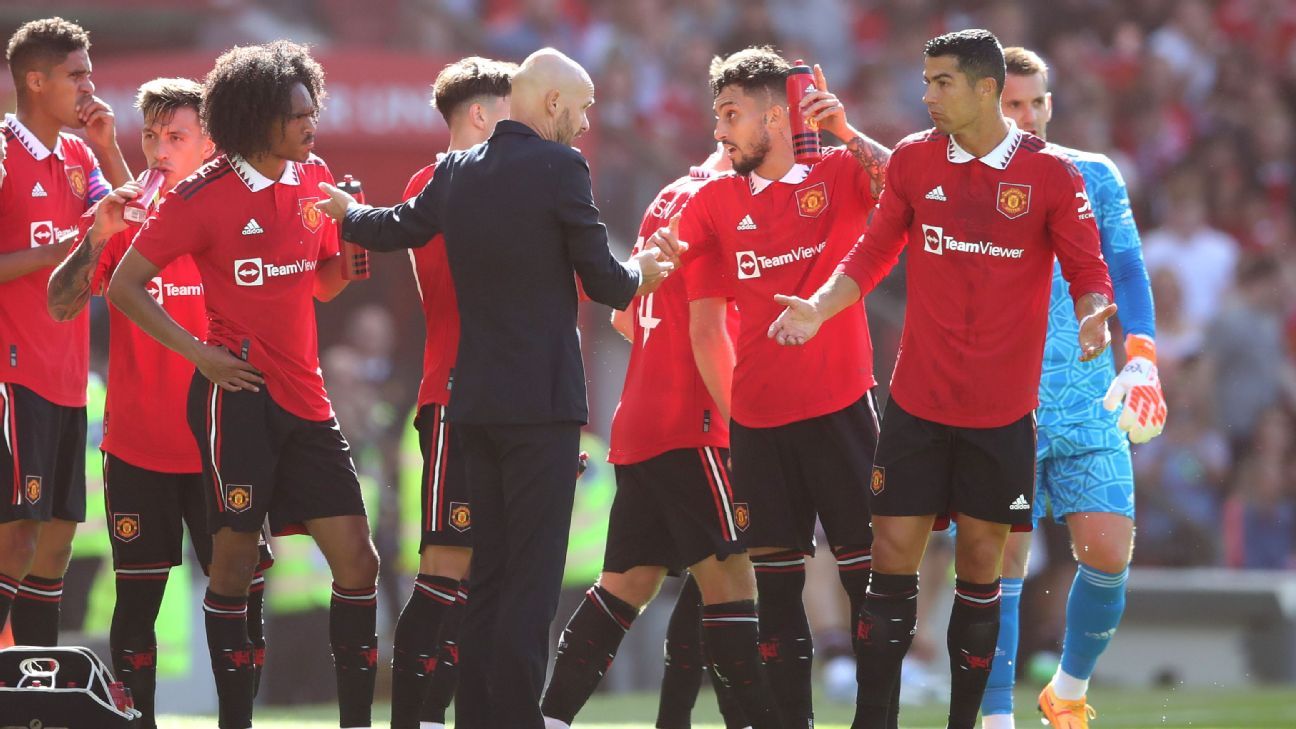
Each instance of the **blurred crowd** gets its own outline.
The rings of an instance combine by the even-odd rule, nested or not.
[[[1050,65],[1055,110],[1049,140],[1113,157],[1128,183],[1157,302],[1159,367],[1171,410],[1164,436],[1135,450],[1139,503],[1137,565],[1296,568],[1296,268],[1296,3],[1264,0],[1053,0],[1047,3],[971,0],[365,0],[363,13],[347,0],[209,0],[197,44],[214,49],[283,37],[332,48],[376,46],[431,52],[447,58],[475,54],[516,60],[549,44],[571,54],[591,71],[597,88],[590,148],[597,200],[619,250],[631,247],[644,208],[658,189],[711,151],[713,118],[706,74],[710,57],[754,44],[772,44],[787,56],[823,64],[831,89],[846,101],[851,123],[887,145],[930,125],[922,105],[921,52],[925,39],[961,27],[989,27],[1006,45],[1024,45],[1040,52]],[[416,378],[417,362],[394,362],[390,320],[374,335],[375,321],[417,317],[413,301],[408,311],[363,311],[368,320],[321,333],[327,345],[326,374],[363,385],[332,390],[352,439],[399,432],[413,389],[382,385],[392,371]],[[903,312],[903,285],[894,277],[869,298],[880,383],[888,381]],[[622,373],[617,367],[591,367],[597,427],[614,405]],[[585,342],[595,351],[617,347],[601,316],[589,316]],[[376,393],[390,402],[376,408],[356,393]]]

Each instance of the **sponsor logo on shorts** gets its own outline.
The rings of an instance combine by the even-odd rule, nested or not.
[[[1019,494],[1017,498],[1009,507],[1010,510],[1026,510],[1031,509],[1031,506],[1023,494]]]
[[[829,204],[825,183],[821,182],[812,186],[795,191],[799,214],[804,217],[815,218],[819,217]]]
[[[885,467],[875,465],[872,469],[870,483],[870,489],[873,495],[879,495],[885,490]]]
[[[750,511],[748,503],[735,503],[733,513],[735,526],[741,531],[745,532],[750,525]]]
[[[227,508],[234,512],[239,513],[247,511],[251,505],[251,485],[245,485],[227,484],[226,489],[226,504]]]
[[[24,494],[27,501],[34,504],[39,501],[43,493],[42,482],[42,477],[29,475],[25,479]]]
[[[459,532],[464,532],[471,528],[471,510],[469,504],[462,502],[450,502],[449,521],[450,525]]]
[[[131,542],[138,538],[140,534],[140,518],[138,514],[116,513],[113,518],[114,530],[114,536],[121,541],[126,542]]]

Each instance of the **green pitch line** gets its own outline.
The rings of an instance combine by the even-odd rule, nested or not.
[[[1099,713],[1092,729],[1290,729],[1293,725],[1291,717],[1296,701],[1296,687],[1241,690],[1195,690],[1153,689],[1142,691],[1095,690],[1091,696]],[[597,695],[581,714],[574,729],[649,729],[656,713],[657,695],[648,693]],[[256,729],[335,729],[336,709],[328,705],[283,709],[257,709]],[[932,706],[917,708],[905,707],[900,714],[903,729],[942,729],[945,725],[944,707]],[[817,729],[848,729],[853,708],[821,699],[816,702]],[[724,729],[714,708],[714,698],[705,690],[698,700],[694,726],[698,729]],[[1039,726],[1033,691],[1018,691],[1016,720],[1022,729]],[[215,725],[214,717],[160,717],[159,726],[169,729],[208,729]],[[387,727],[388,706],[375,707],[375,729]]]

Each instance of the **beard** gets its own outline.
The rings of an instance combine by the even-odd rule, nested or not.
[[[579,123],[573,119],[573,115],[569,109],[564,109],[559,115],[556,126],[556,132],[558,137],[557,141],[567,146],[571,146],[580,132]]]
[[[767,130],[762,129],[760,137],[753,146],[751,152],[745,152],[735,145],[739,155],[732,160],[733,168],[736,173],[743,176],[748,175],[763,164],[770,150],[771,144],[770,136]]]

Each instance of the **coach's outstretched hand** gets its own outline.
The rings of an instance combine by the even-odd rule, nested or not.
[[[630,264],[638,267],[641,273],[641,282],[634,296],[644,296],[656,290],[675,267],[674,263],[666,258],[665,252],[659,249],[647,248],[631,257]]]
[[[248,362],[233,355],[225,347],[203,344],[192,359],[197,369],[208,379],[223,389],[230,391],[249,390],[256,393],[264,382],[260,372]]]
[[[332,219],[340,224],[344,218],[349,205],[357,203],[353,196],[326,182],[320,182],[318,186],[320,190],[328,196],[328,200],[316,202],[316,208]]]
[[[774,296],[774,301],[787,307],[768,329],[767,336],[782,346],[801,346],[814,337],[825,319],[816,306],[807,300],[797,297],[778,294]]]

